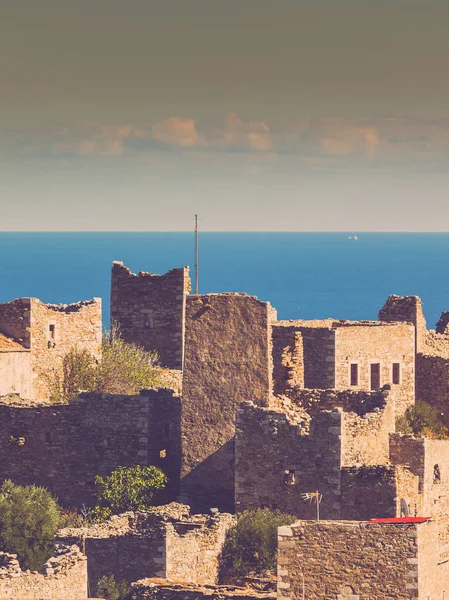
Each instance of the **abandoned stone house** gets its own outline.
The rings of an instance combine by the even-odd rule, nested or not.
[[[87,348],[95,357],[100,351],[102,330],[101,315],[101,300],[96,297],[92,300],[68,305],[57,305],[45,304],[34,298],[23,298],[0,304],[0,395],[16,394],[21,398],[37,400],[47,400],[49,380],[54,369],[60,368],[63,356],[72,348]]]
[[[419,398],[437,407],[449,424],[446,408],[449,390],[449,313],[443,313],[435,331],[427,331],[419,297],[389,296],[376,321],[313,320],[277,321],[276,309],[252,296],[232,293],[191,295],[188,268],[174,269],[164,275],[134,274],[119,261],[112,265],[111,298],[111,321],[118,324],[123,338],[159,353],[161,365],[182,372],[182,395],[166,389],[144,390],[137,397],[85,393],[69,405],[28,405],[18,398],[0,401],[0,478],[44,485],[53,491],[65,506],[91,502],[96,474],[107,474],[118,465],[157,464],[170,476],[166,499],[189,503],[194,513],[206,512],[214,506],[225,513],[266,506],[295,514],[300,519],[314,520],[314,507],[301,496],[317,490],[322,494],[321,514],[327,522],[310,534],[321,536],[321,543],[332,546],[342,531],[359,537],[369,533],[364,524],[374,519],[427,518],[426,522],[407,527],[377,523],[380,539],[396,531],[400,548],[416,533],[433,539],[438,550],[425,558],[433,573],[444,572],[449,558],[449,442],[395,434],[395,420]],[[98,352],[101,334],[100,301],[60,307],[45,305],[31,298],[0,305],[0,395],[15,391],[19,396],[45,400],[45,375],[72,345],[83,342],[92,352]],[[358,597],[361,587],[342,579],[339,574],[325,593],[317,592],[316,598]],[[424,556],[396,553],[393,543],[388,560],[404,569],[408,560],[424,562]],[[418,582],[411,582],[404,597],[424,598],[436,592]],[[376,583],[359,598],[396,597],[375,595]],[[295,583],[291,598],[302,598]],[[294,558],[289,558],[296,577],[299,572]],[[291,584],[281,576],[280,590]],[[109,542],[91,542],[104,549]],[[307,540],[308,530],[295,538]],[[362,551],[355,544],[354,555]]]

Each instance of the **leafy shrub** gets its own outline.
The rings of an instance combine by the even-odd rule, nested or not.
[[[131,589],[127,582],[123,581],[119,583],[115,581],[113,574],[109,576],[104,576],[98,581],[97,588],[97,595],[99,598],[103,598],[107,600],[125,600],[129,593],[130,593]]]
[[[164,489],[167,479],[163,472],[158,468],[154,466],[141,466],[137,465],[132,467],[118,467],[107,477],[96,476],[95,481],[98,488],[97,497],[101,506],[110,509],[112,514],[117,514],[121,512],[140,510],[145,510],[151,508],[157,492]]]
[[[425,402],[418,400],[415,405],[407,408],[403,416],[398,417],[396,421],[396,430],[398,433],[411,434],[418,437],[425,436],[434,439],[449,439],[449,431],[442,421],[441,416],[437,409]]]
[[[277,510],[273,511],[267,508],[252,510],[247,510],[238,515],[237,523],[228,531],[222,553],[222,569],[231,569],[236,576],[243,576],[253,573],[259,574],[276,568],[277,546],[277,530],[279,526],[291,524],[298,519],[292,515],[284,514]]]
[[[2,551],[17,554],[22,569],[39,570],[53,553],[54,547],[54,537],[60,523],[60,508],[52,496],[45,488],[33,486],[24,486],[16,485],[11,481],[7,479],[0,488],[0,547]]]
[[[110,333],[103,336],[101,358],[97,360],[88,350],[73,348],[63,357],[62,370],[55,370],[48,378],[50,398],[53,402],[69,402],[78,396],[79,391],[95,391],[114,394],[134,394],[145,388],[156,387],[162,384],[161,371],[157,366],[158,357],[156,352],[148,352],[139,346],[134,344],[125,342],[121,337],[118,327],[114,326]]]

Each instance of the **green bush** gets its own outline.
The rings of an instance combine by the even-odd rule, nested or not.
[[[97,595],[99,598],[103,598],[107,600],[125,600],[129,593],[130,593],[131,589],[127,582],[123,581],[119,583],[115,581],[113,574],[109,576],[104,576],[98,581],[97,588]]]
[[[151,508],[156,494],[160,491],[164,489],[167,479],[163,472],[158,468],[154,466],[141,466],[137,465],[132,467],[118,467],[107,477],[96,476],[95,481],[98,488],[97,497],[100,503],[100,507],[104,507],[110,510],[112,514],[117,514],[122,512],[138,510],[145,510]]]
[[[237,523],[228,531],[222,553],[222,566],[224,570],[231,570],[236,576],[243,576],[253,573],[257,574],[276,569],[277,547],[277,530],[279,526],[291,524],[297,520],[295,516],[281,513],[279,510],[262,509],[248,510],[238,515]]]
[[[78,396],[79,391],[96,391],[113,394],[134,394],[145,388],[157,387],[162,385],[161,369],[157,367],[158,355],[154,352],[148,352],[139,346],[134,344],[125,342],[121,337],[118,327],[114,326],[109,334],[103,335],[101,357],[98,361],[87,349],[72,349],[63,357],[62,370],[56,368],[48,378],[50,398],[53,402],[69,402]]]
[[[39,570],[52,555],[54,548],[54,537],[59,526],[61,515],[59,506],[51,495],[45,488],[33,486],[19,486],[8,480],[4,482],[0,489],[0,547],[2,551],[17,554],[22,569]]]
[[[396,419],[396,430],[398,433],[409,434],[419,437],[424,436],[434,439],[449,439],[449,431],[442,421],[441,416],[437,409],[425,402],[418,400],[415,405],[407,408],[404,414]]]

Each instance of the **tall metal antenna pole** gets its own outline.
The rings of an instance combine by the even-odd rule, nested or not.
[[[199,215],[195,214],[195,295],[198,295],[198,216]]]

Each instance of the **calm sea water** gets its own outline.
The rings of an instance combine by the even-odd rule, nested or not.
[[[390,293],[421,296],[429,328],[433,328],[441,312],[449,308],[449,234],[391,233],[360,233],[356,241],[351,233],[200,233],[200,293],[231,291],[245,292],[270,302],[278,311],[279,319],[318,318],[376,319],[378,311]],[[162,273],[174,267],[189,265],[193,276],[194,242],[192,233],[0,233],[0,302],[20,297],[33,296],[50,303],[68,303],[97,296],[103,298],[105,324],[109,322],[109,294],[111,262],[120,259],[134,272],[143,271]]]

